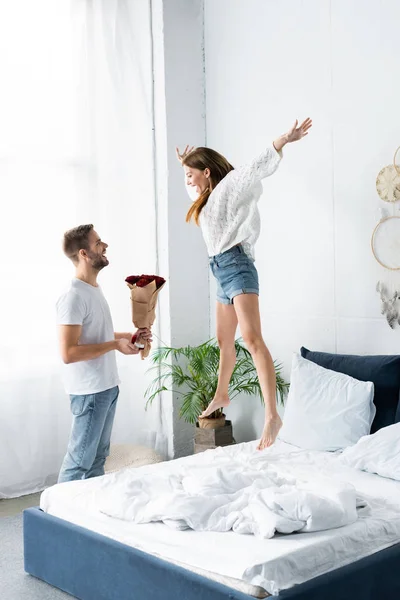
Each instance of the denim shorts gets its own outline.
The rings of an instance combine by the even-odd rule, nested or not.
[[[210,257],[209,261],[211,270],[217,281],[217,301],[223,304],[233,304],[234,297],[243,294],[259,294],[259,289],[258,274],[254,264],[254,260],[247,255],[240,244],[220,254]]]

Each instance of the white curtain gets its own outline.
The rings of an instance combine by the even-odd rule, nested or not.
[[[11,497],[39,490],[54,482],[65,451],[71,422],[68,397],[63,390],[56,335],[54,303],[73,275],[73,265],[62,254],[61,241],[64,230],[82,223],[93,223],[102,238],[109,243],[110,266],[101,273],[99,280],[110,303],[116,330],[131,330],[129,291],[123,279],[130,274],[155,271],[157,263],[153,174],[151,20],[148,0],[15,0],[0,4],[0,71],[2,79],[0,102],[0,193],[2,212],[0,227],[3,256],[0,266],[1,295],[0,332],[0,497]],[[143,393],[148,381],[145,371],[149,364],[137,358],[119,355],[121,393],[113,437],[116,442],[140,442],[145,437],[163,440],[158,410],[144,413]]]

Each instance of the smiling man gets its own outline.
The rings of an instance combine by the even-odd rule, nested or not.
[[[57,322],[59,327],[60,349],[65,371],[65,387],[70,396],[70,403],[73,420],[67,453],[64,459],[59,476],[59,482],[93,477],[103,475],[105,460],[109,453],[110,440],[119,390],[119,379],[115,354],[116,350],[126,355],[138,354],[139,350],[131,341],[133,333],[115,333],[108,304],[97,281],[98,273],[109,264],[106,254],[108,244],[102,241],[91,224],[79,226],[64,233],[63,251],[75,266],[75,276],[67,292],[60,297],[57,303]],[[135,333],[151,341],[151,332],[147,329],[140,329]]]

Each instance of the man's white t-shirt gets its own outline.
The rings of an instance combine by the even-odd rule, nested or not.
[[[100,287],[95,287],[76,278],[72,280],[70,289],[60,297],[56,305],[58,325],[82,325],[82,333],[79,341],[79,345],[103,343],[114,340],[114,330],[110,310],[107,302]],[[74,395],[84,395],[97,393],[114,387],[120,383],[118,374],[115,351],[108,352],[97,358],[64,365],[65,385],[67,393]]]

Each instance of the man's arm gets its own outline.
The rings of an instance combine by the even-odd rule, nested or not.
[[[94,359],[99,357],[108,352],[116,349],[124,354],[138,354],[139,351],[137,347],[130,343],[130,339],[122,338],[111,341],[98,344],[94,344],[78,345],[82,330],[82,325],[59,325],[59,331],[60,351],[63,362],[67,364]]]
[[[128,332],[114,332],[115,340],[126,339],[130,341],[132,338],[133,334]]]

